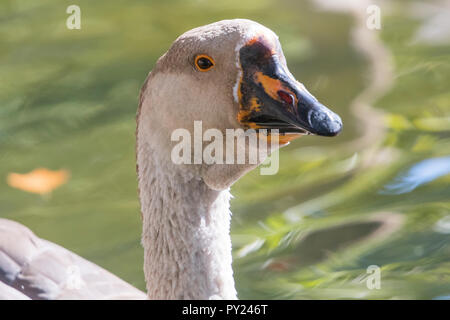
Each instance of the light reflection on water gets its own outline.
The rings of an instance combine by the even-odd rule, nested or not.
[[[384,194],[401,194],[410,192],[418,187],[450,173],[450,156],[446,157],[433,158],[424,160],[414,165],[406,172],[401,174],[394,179],[394,181],[384,186],[384,189],[379,193]]]

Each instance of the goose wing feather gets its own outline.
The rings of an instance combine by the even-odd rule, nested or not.
[[[28,228],[16,222],[5,219],[0,219],[0,299],[145,299],[147,295],[104,269],[90,262],[62,247],[51,242],[39,238]]]

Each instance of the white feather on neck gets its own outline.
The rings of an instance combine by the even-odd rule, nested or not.
[[[144,132],[138,132],[137,157],[140,199],[143,217],[143,226],[142,243],[145,251],[144,268],[149,299],[236,299],[232,267],[231,244],[229,232],[231,214],[229,210],[230,190],[217,191],[211,190],[200,178],[200,180],[189,171],[185,170],[164,158],[164,154],[158,152],[145,142]]]

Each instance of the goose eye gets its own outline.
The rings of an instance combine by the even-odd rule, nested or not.
[[[213,59],[210,57],[206,55],[198,55],[195,59],[195,64],[198,70],[204,72],[202,71],[207,71],[211,69],[214,65],[215,64]]]

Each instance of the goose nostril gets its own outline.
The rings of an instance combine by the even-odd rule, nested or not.
[[[295,99],[293,95],[292,94],[282,90],[279,90],[277,93],[281,100],[287,104],[293,106],[294,106]]]

